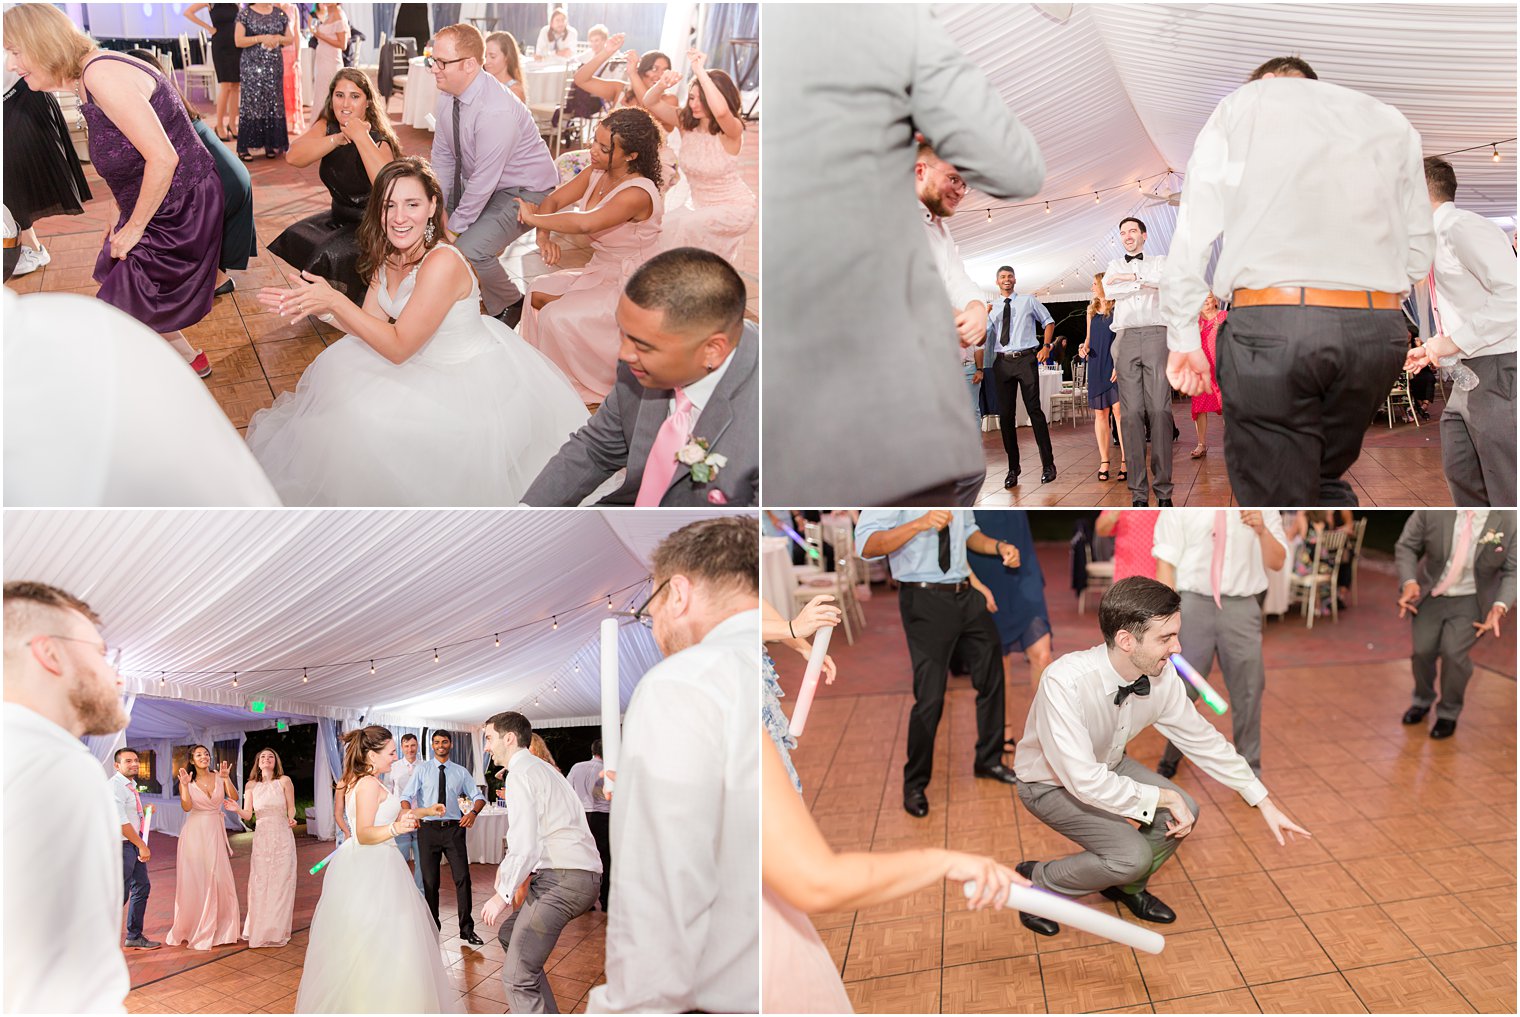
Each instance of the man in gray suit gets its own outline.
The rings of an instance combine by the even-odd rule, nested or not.
[[[1405,724],[1421,723],[1434,703],[1437,715],[1429,736],[1438,740],[1453,735],[1473,668],[1469,653],[1478,638],[1489,631],[1499,639],[1502,620],[1516,599],[1516,514],[1514,510],[1418,510],[1408,519],[1396,546],[1396,567],[1402,583],[1399,605],[1400,618],[1412,613],[1414,695],[1411,706],[1402,717]],[[1440,660],[1441,693],[1436,702],[1436,659]]]
[[[999,199],[1033,195],[1044,181],[1044,164],[1032,135],[1018,122],[986,77],[935,22],[928,5],[779,4],[766,11],[766,38],[781,40],[767,58],[775,64],[766,100],[776,131],[767,136],[763,152],[765,239],[763,274],[774,305],[767,374],[766,443],[771,462],[766,498],[773,504],[969,505],[986,472],[978,430],[967,414],[954,313],[926,239],[915,188],[916,130],[968,183]]]
[[[758,329],[744,320],[746,297],[743,279],[721,256],[697,248],[677,248],[650,259],[628,280],[615,312],[622,336],[616,384],[591,420],[571,437],[535,479],[523,498],[531,506],[575,506],[618,469],[628,469],[624,483],[599,504],[648,506],[757,505],[759,481]]]

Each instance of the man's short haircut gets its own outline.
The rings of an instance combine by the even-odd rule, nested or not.
[[[441,736],[447,739],[452,743],[452,734],[447,730],[440,729],[430,732],[430,740]]]
[[[498,735],[514,734],[520,748],[529,748],[533,737],[532,725],[525,716],[515,711],[505,711],[492,716],[485,724],[496,731]],[[506,760],[496,760],[497,762],[505,764]]]
[[[136,756],[140,755],[136,750],[129,747],[124,747],[115,751],[113,755],[113,761],[119,763],[123,755],[130,754]]]
[[[1248,80],[1253,81],[1259,80],[1269,73],[1277,77],[1290,76],[1299,76],[1317,81],[1317,75],[1310,65],[1298,56],[1286,56],[1273,58],[1262,64],[1252,72]]]
[[[1113,647],[1118,633],[1125,629],[1139,640],[1153,620],[1172,616],[1180,611],[1180,596],[1171,588],[1157,580],[1142,576],[1132,576],[1114,583],[1103,595],[1098,610],[1100,628],[1107,646]]]
[[[1013,267],[1008,265],[1003,265],[998,267],[997,274],[1000,274],[1005,271],[1017,275]]]
[[[1143,234],[1148,235],[1148,230],[1145,223],[1137,217],[1129,216],[1119,220],[1118,228],[1122,229],[1125,223],[1130,222],[1137,224]]]
[[[1447,161],[1438,157],[1427,157],[1423,163],[1425,176],[1429,193],[1432,198],[1443,202],[1454,201],[1457,189],[1457,179],[1452,165]]]
[[[746,300],[745,283],[736,270],[718,254],[698,248],[682,247],[664,252],[646,261],[628,280],[623,293],[641,309],[663,311],[662,327],[670,331],[704,336],[723,331],[736,346],[742,332]]]
[[[435,33],[434,39],[451,38],[460,56],[472,57],[478,62],[483,62],[484,55],[485,39],[480,30],[474,26],[466,23],[460,23],[447,26]]]
[[[600,739],[594,739],[591,749],[594,756],[600,757],[603,752],[603,741]]]
[[[56,619],[49,611],[76,611],[98,627],[101,618],[84,601],[54,586],[34,581],[11,581],[5,583],[3,589],[3,608],[5,647],[5,653],[16,652],[20,646],[12,645],[44,625],[44,618]]]
[[[401,737],[400,742],[404,745],[408,740],[415,742],[419,740],[415,734],[407,733]]]
[[[655,549],[652,562],[653,576],[658,584],[677,574],[718,587],[727,587],[744,594],[758,595],[758,569],[759,547],[757,520],[747,515],[730,515],[690,523],[671,534]]]

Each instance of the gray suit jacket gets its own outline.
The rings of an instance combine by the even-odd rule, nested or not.
[[[616,471],[627,466],[625,483],[599,503],[605,505],[635,505],[642,478],[642,471],[659,430],[668,415],[672,390],[644,388],[624,364],[619,365],[615,386],[590,421],[570,437],[529,488],[522,500],[532,506],[574,506]],[[758,329],[747,321],[732,361],[697,420],[693,434],[710,441],[710,450],[728,458],[713,482],[699,485],[692,481],[688,470],[678,469],[660,504],[664,506],[757,506],[759,490],[759,428]]]
[[[763,275],[767,292],[766,402],[767,504],[893,506],[898,498],[985,470],[980,438],[970,413],[950,302],[928,246],[914,184],[915,129],[974,186],[1000,199],[1033,195],[1042,185],[1045,165],[1031,134],[1017,120],[988,80],[934,20],[927,5],[780,4],[766,7],[768,132],[763,145]]]
[[[1396,565],[1401,584],[1410,580],[1418,583],[1424,600],[1444,573],[1453,550],[1455,510],[1416,510],[1406,523],[1396,546]],[[1482,615],[1498,602],[1513,610],[1516,594],[1516,512],[1512,510],[1490,510],[1481,533],[1474,533],[1474,540],[1479,541],[1473,568]],[[1497,542],[1481,543],[1483,536],[1490,533],[1499,534]]]

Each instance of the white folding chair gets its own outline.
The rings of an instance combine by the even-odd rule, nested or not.
[[[215,102],[218,83],[214,66],[210,61],[210,47],[202,35],[202,55],[206,62],[197,64],[191,62],[191,52],[187,35],[180,34],[177,41],[183,73],[184,90],[187,96],[191,95],[197,84],[203,86],[208,101]]]

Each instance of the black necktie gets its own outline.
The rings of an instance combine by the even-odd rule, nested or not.
[[[1143,260],[1143,252],[1135,255],[1125,255],[1125,259],[1126,263],[1135,260]],[[457,111],[456,113],[456,132],[457,130]]]
[[[938,562],[941,572],[948,573],[951,567],[951,540],[949,523],[938,531]]]
[[[1131,685],[1121,685],[1118,689],[1114,700],[1115,706],[1122,706],[1125,698],[1132,694],[1143,697],[1148,696],[1150,689],[1150,680],[1148,676],[1142,676]]]
[[[461,99],[456,95],[452,112],[452,121],[455,163],[453,177],[453,188],[450,201],[447,205],[447,211],[451,213],[455,211],[461,199],[462,193],[462,163],[463,159],[462,140],[460,135]]]
[[[437,803],[446,805],[446,774],[444,764],[439,764],[437,790]]]
[[[1002,337],[1003,343],[1006,347],[1010,341],[1011,307],[1011,298],[1005,297],[1001,323],[1002,327]]]

